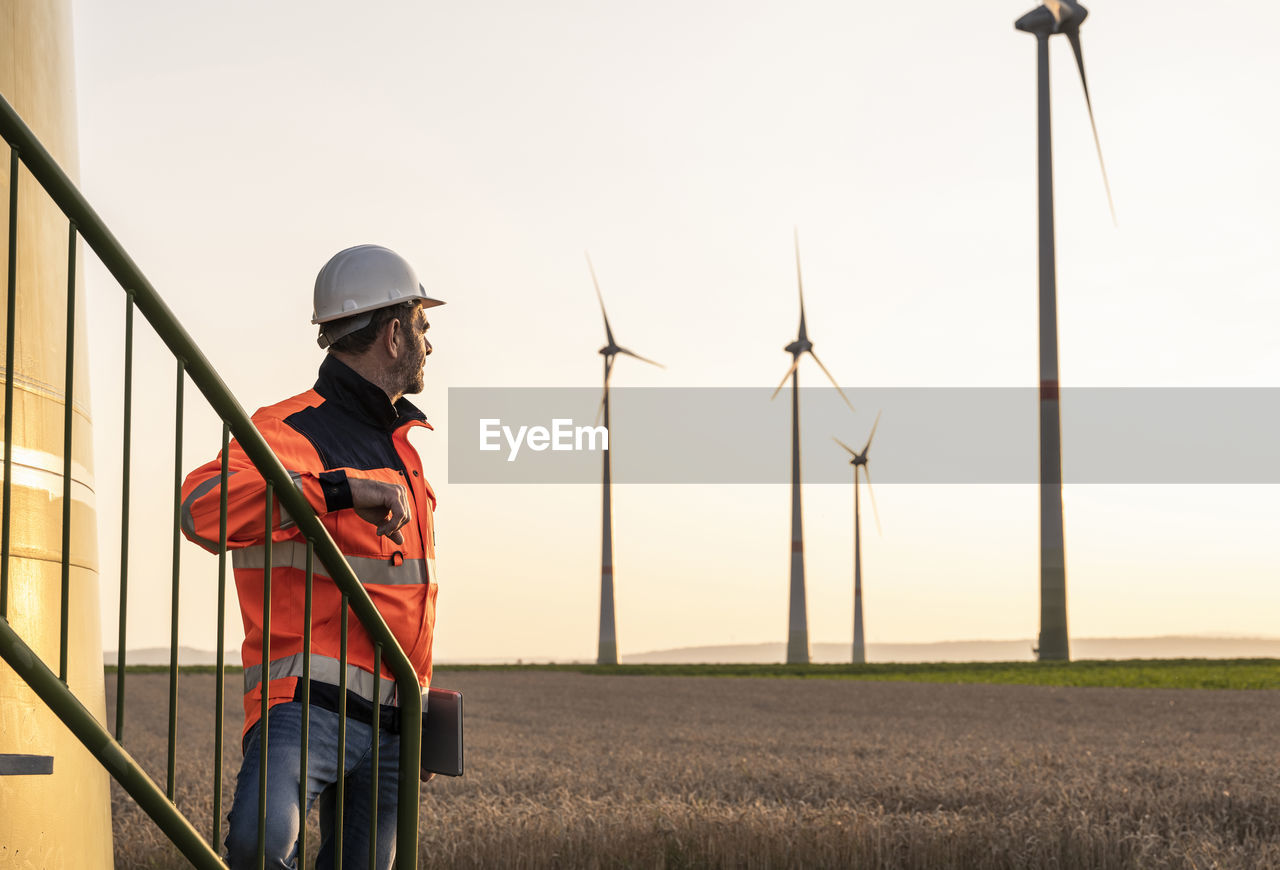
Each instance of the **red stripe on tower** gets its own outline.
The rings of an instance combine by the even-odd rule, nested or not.
[[[1040,397],[1041,401],[1050,400],[1055,401],[1059,400],[1059,385],[1057,380],[1042,380],[1040,384]]]

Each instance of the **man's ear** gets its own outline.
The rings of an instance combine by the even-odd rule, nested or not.
[[[385,326],[380,338],[383,348],[389,357],[396,359],[404,347],[404,341],[403,326],[399,318],[394,318]]]

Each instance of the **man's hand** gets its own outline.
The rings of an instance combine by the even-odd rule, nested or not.
[[[386,536],[397,544],[403,544],[403,537],[399,530],[411,519],[407,490],[404,486],[364,478],[348,477],[355,512],[360,518],[377,527],[377,534]]]

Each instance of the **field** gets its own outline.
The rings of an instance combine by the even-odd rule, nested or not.
[[[704,676],[595,675],[568,669],[442,669],[436,684],[464,691],[467,705],[467,777],[424,786],[420,854],[422,867],[1241,867],[1280,866],[1279,693],[1271,691],[1093,687],[836,679],[711,678]],[[185,672],[180,677],[178,803],[202,832],[211,828],[214,674]],[[164,780],[167,674],[129,673],[125,745],[162,784]],[[185,867],[163,837],[117,788],[114,792],[117,867]],[[227,801],[239,761],[239,672],[227,675]]]

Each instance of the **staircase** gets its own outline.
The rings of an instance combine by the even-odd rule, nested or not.
[[[213,819],[210,831],[201,833],[174,803],[176,758],[181,749],[176,729],[178,626],[183,421],[186,384],[190,382],[222,421],[223,456],[233,436],[268,483],[263,520],[269,542],[273,500],[290,513],[306,543],[307,599],[309,603],[314,559],[318,559],[373,642],[379,645],[397,684],[401,741],[397,822],[397,867],[416,868],[422,692],[412,665],[323,525],[229,390],[144,275],[9,103],[0,95],[0,136],[8,146],[8,246],[4,373],[3,490],[0,500],[0,657],[150,817],[194,867],[219,869],[224,792],[222,779],[223,627],[227,576],[225,459],[222,470],[222,528],[218,564],[218,610],[217,693],[214,704],[215,760],[212,779]],[[114,732],[108,730],[69,687],[71,574],[77,566],[72,550],[73,502],[72,440],[87,433],[76,425],[73,396],[76,367],[76,260],[84,246],[97,257],[120,286],[125,312],[123,423],[124,446],[117,687]],[[65,221],[67,248],[65,343],[66,357],[62,428],[60,584],[57,655],[36,653],[40,644],[16,631],[26,597],[11,595],[15,516],[15,466],[14,421],[21,418],[22,408],[15,408],[14,386],[22,381],[20,360],[15,374],[15,350],[20,329],[17,279],[19,194],[33,187],[19,183],[22,168],[38,183],[39,193],[54,205]],[[167,775],[164,787],[149,777],[125,748],[126,667],[132,378],[135,312],[140,315],[173,355],[175,442],[172,575],[172,604]],[[54,767],[52,756],[0,754],[0,789],[6,775],[41,775]],[[264,863],[265,804],[259,819],[259,867]],[[269,613],[271,560],[268,554],[264,588],[264,613]],[[306,830],[302,825],[299,866],[306,864]],[[264,649],[261,680],[266,684],[269,651]],[[61,294],[64,289],[40,286],[36,292]],[[305,784],[307,759],[304,740],[301,781]],[[266,768],[267,738],[264,731],[262,767]],[[56,482],[58,469],[46,470]],[[340,673],[346,673],[345,652]],[[150,596],[160,590],[140,590]]]

